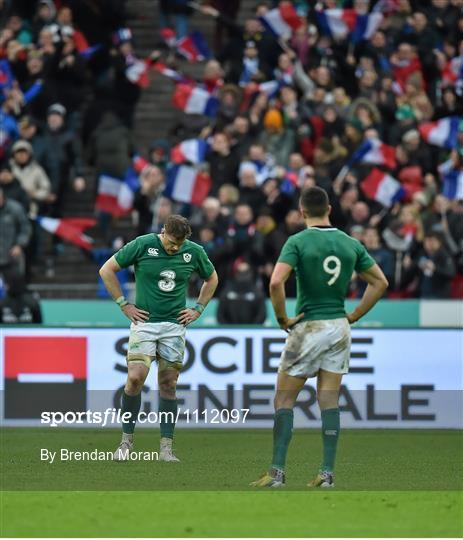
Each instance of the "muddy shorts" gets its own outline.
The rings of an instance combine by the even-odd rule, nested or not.
[[[320,369],[336,373],[347,373],[349,369],[351,338],[350,326],[347,318],[340,318],[331,320],[303,321],[296,324],[291,331],[287,338],[280,362],[279,370],[295,377],[306,378],[316,376]]]

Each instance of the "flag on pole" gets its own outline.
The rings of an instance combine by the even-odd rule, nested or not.
[[[207,43],[203,35],[198,31],[192,31],[189,35],[182,38],[176,42],[177,51],[188,60],[191,62],[196,62],[211,58],[211,53]]]
[[[281,2],[279,7],[268,11],[265,15],[263,15],[260,19],[265,28],[269,30],[272,34],[278,38],[281,38],[285,40],[290,38],[293,32],[301,27],[303,23],[301,18],[297,13],[291,2]]]
[[[179,164],[187,162],[194,164],[198,164],[203,162],[208,148],[208,143],[203,139],[188,139],[173,147],[171,151],[171,161],[176,164]]]
[[[392,177],[392,176],[377,168],[373,168],[369,175],[362,181],[360,185],[363,192],[367,197],[380,203],[386,207],[391,207],[396,202],[401,200],[405,196],[405,191],[399,181]]]
[[[396,160],[394,147],[385,144],[378,139],[368,139],[363,142],[351,157],[347,165],[351,167],[356,163],[368,163],[385,166],[391,169],[396,168]]]
[[[79,247],[89,250],[92,249],[93,239],[85,234],[83,231],[94,226],[96,223],[96,219],[84,218],[61,218],[61,219],[39,216],[38,215],[37,220],[42,227],[50,233],[55,235]]]
[[[217,97],[209,93],[208,91],[197,86],[193,86],[186,84],[178,83],[175,89],[172,100],[173,106],[183,111],[188,114],[201,114],[210,117],[214,117],[218,111],[219,101]]]
[[[208,173],[198,171],[193,167],[182,165],[174,165],[169,168],[167,172],[167,180],[164,195],[176,201],[196,205],[201,205],[205,198],[207,197],[212,186],[212,181]]]
[[[449,149],[455,148],[457,144],[459,125],[463,120],[463,118],[455,116],[449,116],[433,122],[426,122],[421,124],[418,128],[421,136],[427,143]]]

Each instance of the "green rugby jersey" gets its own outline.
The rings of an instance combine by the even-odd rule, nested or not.
[[[187,286],[191,275],[195,270],[203,280],[209,278],[214,271],[214,267],[202,247],[194,242],[186,240],[176,254],[170,255],[165,251],[158,235],[152,233],[138,237],[124,246],[114,256],[121,269],[134,264],[136,287],[136,307],[148,311],[150,315],[148,322],[176,322],[180,311],[185,308]]]
[[[284,245],[278,261],[290,265],[296,273],[297,291],[296,314],[305,313],[304,320],[325,320],[345,317],[344,303],[353,271],[362,272],[373,266],[375,262],[360,242],[341,231],[331,227],[311,227],[290,237]]]

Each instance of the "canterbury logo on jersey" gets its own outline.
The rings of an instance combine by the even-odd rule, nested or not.
[[[159,254],[159,250],[157,248],[149,247],[147,251],[148,255],[153,256],[158,256]]]

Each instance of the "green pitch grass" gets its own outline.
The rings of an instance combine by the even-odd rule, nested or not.
[[[279,491],[255,491],[247,485],[267,468],[271,447],[271,430],[177,430],[176,450],[183,463],[136,462],[124,463],[83,461],[46,463],[40,461],[40,448],[113,451],[119,440],[119,433],[112,430],[48,429],[3,429],[1,444],[2,456],[1,535],[17,537],[124,536],[140,537],[161,536],[305,536],[459,536],[463,535],[462,462],[463,433],[458,431],[406,430],[343,430],[340,442],[335,489],[311,491],[304,486],[317,470],[321,446],[318,430],[295,430],[288,458],[287,488]],[[156,450],[158,435],[154,430],[139,430],[136,436],[137,450]]]

